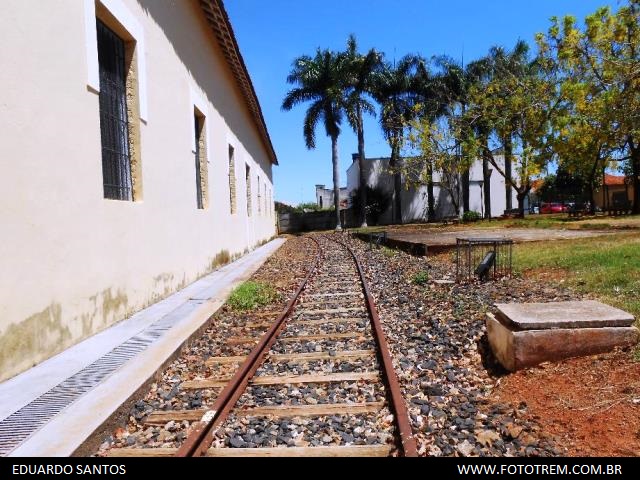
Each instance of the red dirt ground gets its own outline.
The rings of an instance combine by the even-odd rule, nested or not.
[[[500,379],[494,394],[497,401],[510,403],[515,406],[526,401],[528,415],[540,424],[544,432],[553,436],[566,450],[566,456],[640,456],[640,362],[633,360],[633,350],[628,350],[569,360],[553,364],[547,363],[538,367],[514,373]]]

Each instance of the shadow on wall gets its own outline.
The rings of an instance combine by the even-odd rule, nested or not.
[[[187,71],[191,74],[197,84],[209,96],[208,100],[214,103],[216,109],[231,130],[254,159],[264,158],[267,163],[265,170],[271,183],[272,179],[272,169],[268,167],[268,158],[261,138],[253,127],[254,121],[241,92],[234,79],[230,69],[226,68],[224,74],[214,74],[208,67],[214,59],[226,65],[226,61],[216,38],[204,16],[198,2],[175,2],[152,0],[137,0],[142,8],[155,22],[163,32]],[[206,48],[199,48],[202,31],[210,41]],[[194,28],[193,21],[196,17],[202,29]],[[218,81],[221,76],[228,79],[230,83]],[[228,90],[227,85],[232,85],[233,93]],[[184,8],[187,3],[192,5],[191,9]],[[238,103],[244,108],[238,109]],[[252,128],[246,129],[249,124]]]

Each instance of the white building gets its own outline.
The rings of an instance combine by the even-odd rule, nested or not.
[[[402,190],[402,223],[426,221],[428,217],[427,186]],[[366,168],[365,175],[367,185],[372,188],[378,188],[385,192],[391,197],[393,193],[393,177],[389,172],[389,158],[367,158],[365,164]],[[475,211],[485,216],[482,162],[477,160],[472,166],[470,170],[469,207],[471,211]],[[491,217],[498,217],[504,214],[507,204],[507,196],[505,186],[505,179],[496,171],[491,172]],[[435,209],[436,218],[440,219],[454,215],[455,211],[449,191],[440,184],[440,176],[439,172],[434,172],[434,187]],[[350,196],[359,186],[360,171],[357,155],[353,155],[353,162],[347,171],[347,189]],[[394,223],[392,219],[392,205],[380,218],[379,223],[385,224]],[[512,189],[512,207],[517,209],[517,201],[516,192]],[[494,156],[499,165],[503,166],[505,159],[501,156]],[[458,201],[462,213],[462,197]]]
[[[242,254],[275,235],[272,168],[277,162],[258,101],[221,0],[59,0],[51,3],[32,0],[3,0],[0,21],[2,51],[0,58],[0,223],[2,230],[0,255],[0,381],[9,378],[189,284],[226,261]]]
[[[316,195],[316,204],[322,209],[330,209],[334,207],[334,192],[333,188],[327,188],[326,185],[319,184],[315,185]],[[345,187],[340,188],[340,204],[341,208],[347,208],[349,199],[349,192],[346,186]]]

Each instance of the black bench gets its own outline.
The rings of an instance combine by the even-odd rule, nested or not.
[[[570,208],[568,212],[568,217],[571,218],[580,218],[584,216],[587,212],[583,209]]]
[[[369,236],[369,246],[371,250],[375,244],[378,249],[381,245],[385,245],[387,241],[387,233],[388,232],[384,231],[382,232],[374,233],[370,233]]]

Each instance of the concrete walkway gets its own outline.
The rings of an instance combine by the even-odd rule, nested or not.
[[[182,290],[102,332],[76,345],[20,375],[0,384],[0,456],[69,456],[124,402],[156,372],[171,354],[215,313],[224,303],[233,289],[252,275],[286,240],[276,239],[251,253],[199,280]]]

